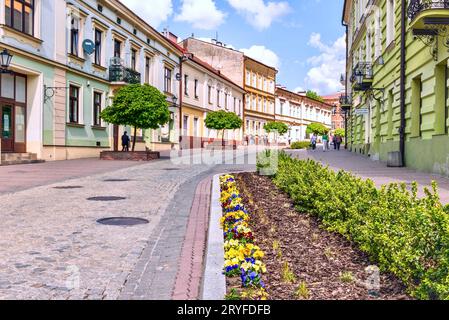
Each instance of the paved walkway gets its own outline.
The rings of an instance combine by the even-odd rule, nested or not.
[[[168,160],[162,160],[149,163],[99,162],[92,160],[80,160],[0,168],[0,177],[5,183],[0,195],[0,214],[2,221],[0,225],[0,299],[170,299],[181,294],[190,299],[198,297],[200,284],[198,277],[200,261],[207,221],[205,195],[208,189],[208,182],[214,174],[239,170],[255,170],[255,164],[207,165],[203,164],[185,165]],[[106,226],[98,224],[96,220],[108,217],[137,217],[149,220],[148,224],[131,227]],[[178,283],[176,294],[175,287],[180,265],[185,268],[189,259],[191,264],[186,272],[191,272],[187,286]],[[99,196],[125,197],[125,199],[112,202],[91,201],[87,199]],[[23,174],[21,184],[9,181]],[[199,208],[194,206],[195,195],[200,198]],[[76,189],[63,189],[71,186],[80,187]]]
[[[367,157],[343,150],[339,151],[332,150],[327,152],[318,149],[315,151],[308,150],[292,151],[286,151],[296,157],[302,159],[311,158],[321,162],[335,170],[342,169],[353,173],[365,179],[371,179],[378,186],[394,182],[403,182],[410,184],[415,181],[422,187],[430,185],[433,180],[438,182],[440,196],[443,203],[449,203],[449,179],[433,174],[420,172],[407,168],[389,168],[383,163],[377,161],[373,161]]]
[[[138,165],[138,162],[124,161],[102,161],[96,158],[84,159],[64,161],[58,161],[35,164],[31,164],[7,166],[0,166],[0,194],[28,189],[32,187],[40,186],[66,180],[84,177],[94,174],[104,173]]]

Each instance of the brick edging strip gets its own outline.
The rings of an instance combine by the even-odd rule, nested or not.
[[[185,237],[181,253],[180,263],[172,296],[173,300],[196,300],[200,298],[201,284],[202,280],[207,238],[207,226],[211,201],[211,178],[209,177],[199,183],[196,190],[189,218]]]

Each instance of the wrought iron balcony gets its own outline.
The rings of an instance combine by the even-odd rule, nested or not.
[[[345,111],[346,110],[351,108],[352,104],[352,97],[348,95],[341,95],[340,97],[340,101],[341,109]]]
[[[433,25],[449,25],[449,0],[411,0],[408,9],[408,16],[411,21],[411,25],[412,29],[422,29],[426,26]]]
[[[371,87],[373,80],[373,70],[372,63],[370,62],[359,62],[355,67],[352,74],[351,78],[351,82],[353,82],[354,88],[357,92],[357,90],[363,90],[361,91],[367,90]]]
[[[109,80],[112,82],[120,82],[128,84],[137,84],[141,83],[141,74],[133,69],[125,67],[122,59],[115,57],[110,59],[109,74]]]

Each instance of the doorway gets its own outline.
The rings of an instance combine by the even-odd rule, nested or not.
[[[13,124],[14,126],[13,115],[13,106],[6,104],[0,104],[0,128],[1,150],[3,152],[14,152],[14,137],[13,135],[14,131]]]

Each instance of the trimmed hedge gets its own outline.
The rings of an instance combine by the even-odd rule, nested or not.
[[[308,141],[299,141],[297,142],[293,142],[290,147],[292,149],[307,149],[312,144]]]
[[[449,299],[449,217],[441,203],[437,191],[437,185],[433,181],[431,190],[425,188],[425,197],[419,198],[417,184],[413,183],[410,190],[403,184],[390,184],[378,189],[371,180],[363,180],[345,171],[335,172],[312,160],[304,161],[293,159],[283,152],[279,156],[279,170],[273,178],[274,184],[291,196],[299,212],[311,214],[318,217],[329,231],[336,232],[341,234],[358,245],[360,249],[368,254],[373,261],[377,263],[381,270],[393,273],[406,284],[411,294],[418,299]]]

